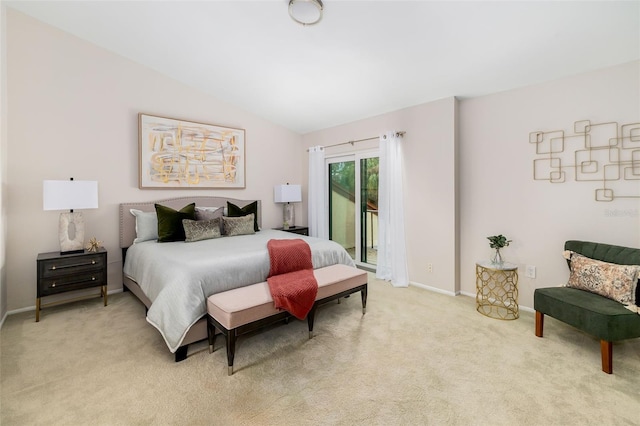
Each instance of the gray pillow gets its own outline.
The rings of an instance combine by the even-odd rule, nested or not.
[[[224,231],[225,235],[230,236],[246,235],[255,233],[254,226],[254,214],[252,213],[245,216],[233,217],[223,216],[223,223]]]
[[[196,206],[196,220],[211,220],[217,218],[221,218],[223,214],[223,207],[202,207]]]
[[[192,242],[221,237],[220,226],[221,218],[217,218],[210,220],[195,220],[183,219],[182,223],[185,231],[185,242]]]

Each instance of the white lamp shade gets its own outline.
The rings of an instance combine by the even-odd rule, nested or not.
[[[43,182],[43,210],[60,210],[89,209],[98,208],[98,181],[58,180],[47,180]]]
[[[301,190],[301,185],[290,185],[276,185],[274,188],[274,203],[281,203],[300,202],[302,201]]]

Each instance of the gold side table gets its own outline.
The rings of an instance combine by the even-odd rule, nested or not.
[[[517,265],[506,262],[498,265],[488,261],[481,261],[476,263],[476,301],[477,311],[482,314],[492,318],[507,320],[513,320],[519,318],[519,310],[517,301],[518,295],[518,290],[517,286],[518,280]]]

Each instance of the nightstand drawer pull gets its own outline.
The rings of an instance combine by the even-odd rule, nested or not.
[[[95,259],[90,262],[80,263],[65,265],[58,266],[54,265],[49,269],[51,270],[63,269],[68,268],[73,268],[77,267],[95,265],[96,263]]]
[[[70,285],[82,283],[90,281],[96,281],[96,277],[92,275],[90,279],[83,279],[72,281],[67,281],[62,284],[64,285]],[[55,282],[53,282],[50,286],[49,284],[49,288],[56,288],[57,283]]]

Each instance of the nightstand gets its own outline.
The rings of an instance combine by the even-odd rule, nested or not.
[[[41,304],[41,298],[61,293],[95,287],[101,287],[101,295],[104,300],[104,306],[107,306],[107,252],[103,247],[96,252],[88,252],[69,254],[63,254],[59,252],[39,253],[37,259],[37,288],[36,311],[36,322],[39,321],[40,308],[46,307]],[[50,306],[58,303],[51,303]],[[64,300],[68,302],[73,300]]]
[[[278,230],[307,236],[309,235],[309,231],[308,227],[294,226],[292,227],[287,228],[289,229],[284,229],[283,227],[275,228],[273,229]]]

